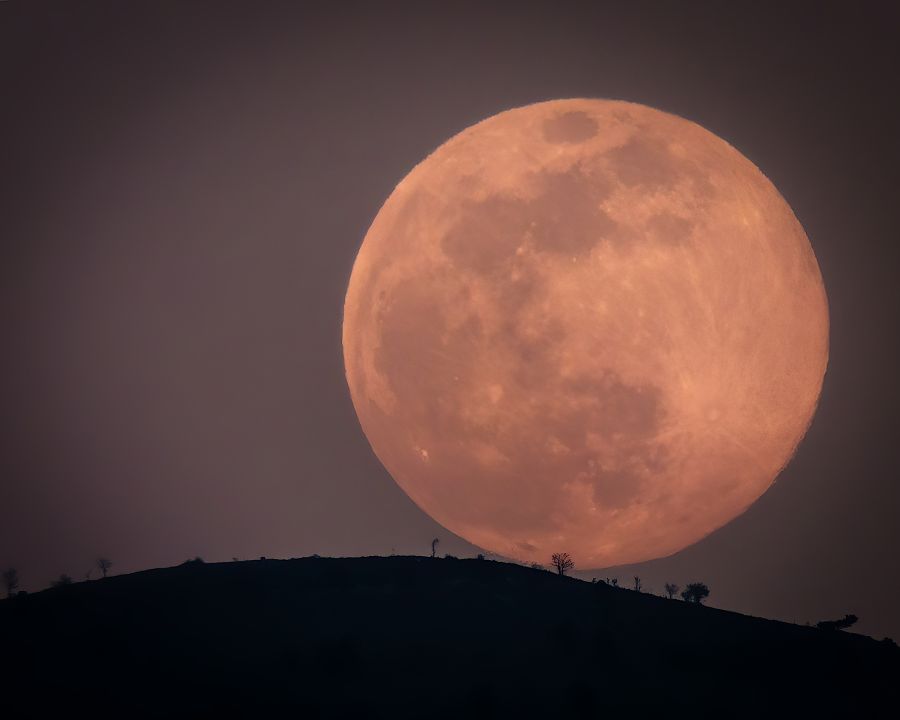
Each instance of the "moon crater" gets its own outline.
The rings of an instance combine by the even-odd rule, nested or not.
[[[543,138],[550,143],[581,143],[595,136],[598,130],[598,123],[587,113],[580,111],[570,111],[557,114],[543,121]]]

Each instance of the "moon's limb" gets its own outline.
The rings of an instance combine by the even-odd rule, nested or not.
[[[567,550],[585,567],[634,562],[675,552],[732,519],[762,494],[789,459],[812,418],[827,362],[828,318],[824,287],[809,241],[787,204],[759,170],[731,146],[693,123],[643,106],[611,101],[573,100],[537,104],[497,115],[455,136],[413,170],[397,187],[370,227],[353,269],[344,312],[344,355],[352,400],[373,450],[401,487],[433,518],[474,543],[506,556],[544,561],[552,551]]]

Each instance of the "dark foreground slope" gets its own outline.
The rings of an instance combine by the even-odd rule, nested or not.
[[[778,623],[556,576],[546,572],[491,561],[378,557],[353,559],[309,559],[186,565],[68,586],[0,602],[4,709],[14,702],[43,718],[52,710],[116,716],[377,717],[601,717],[618,711],[634,716],[856,717],[876,708],[897,710],[900,654],[895,646],[862,636]]]

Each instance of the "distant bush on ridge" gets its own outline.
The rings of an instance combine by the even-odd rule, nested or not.
[[[683,592],[681,594],[682,599],[686,602],[692,602],[698,604],[702,604],[703,600],[710,595],[710,589],[703,583],[689,583]]]
[[[817,628],[825,630],[838,630],[845,629],[855,624],[858,620],[857,616],[851,614],[847,614],[842,619],[830,621],[820,621],[815,624]]]
[[[575,564],[571,557],[568,553],[554,553],[551,558],[552,565],[557,571],[559,575],[563,576],[570,570],[574,569]]]

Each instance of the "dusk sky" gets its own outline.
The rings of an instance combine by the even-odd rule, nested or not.
[[[0,567],[16,566],[26,590],[42,589],[63,572],[81,580],[102,554],[122,573],[175,564],[196,555],[212,561],[263,556],[429,554],[432,537],[440,538],[439,552],[470,557],[481,551],[434,522],[406,496],[375,457],[357,419],[345,379],[341,340],[343,304],[353,263],[368,227],[395,186],[426,155],[463,128],[509,108],[557,98],[610,98],[642,103],[692,120],[730,143],[760,168],[790,205],[808,235],[824,279],[830,314],[830,358],[817,413],[795,456],[773,487],[741,517],[674,556],[627,568],[580,569],[582,577],[640,577],[658,593],[664,582],[706,581],[712,606],[801,623],[856,613],[859,632],[900,639],[900,453],[898,443],[900,126],[898,11],[887,4],[767,3],[585,3],[13,2],[0,3],[0,239],[0,322],[4,340],[0,370]]]

